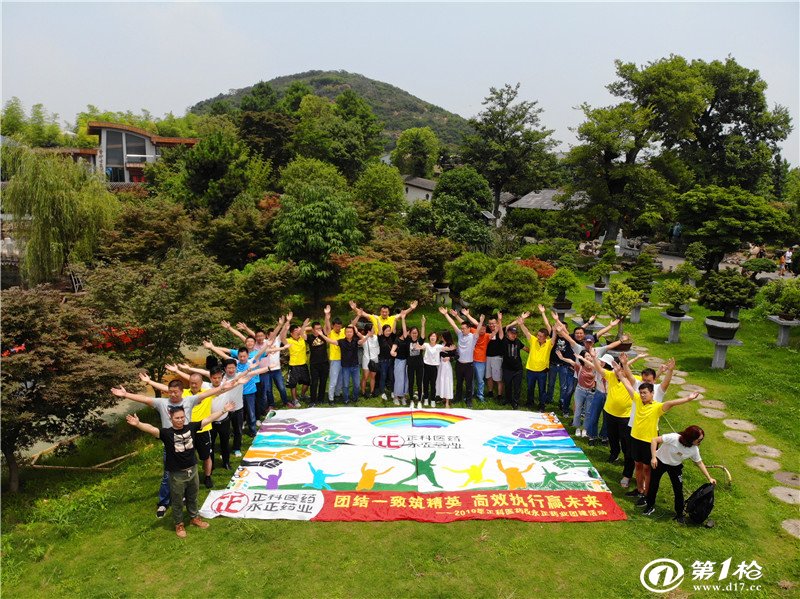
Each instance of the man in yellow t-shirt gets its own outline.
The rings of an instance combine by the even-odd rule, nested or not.
[[[194,437],[194,442],[199,458],[203,464],[204,476],[204,483],[207,489],[213,488],[213,483],[211,476],[213,465],[211,454],[212,447],[211,440],[211,434],[212,422],[198,430]],[[202,375],[193,372],[189,377],[189,388],[183,390],[183,397],[193,396],[211,388],[210,384],[203,381]],[[191,422],[200,422],[211,414],[211,408],[213,397],[208,397],[196,404],[192,410]]]
[[[652,383],[641,383],[637,392],[632,381],[635,380],[628,364],[627,356],[623,353],[620,357],[620,364],[614,364],[614,375],[620,380],[627,390],[629,397],[636,406],[634,422],[631,431],[631,446],[630,450],[637,469],[641,474],[637,479],[637,489],[638,497],[637,506],[644,506],[650,478],[651,471],[650,464],[652,439],[658,436],[658,423],[661,415],[669,411],[672,407],[693,401],[698,397],[698,393],[694,393],[686,397],[661,403],[654,401],[654,388]]]
[[[621,485],[627,486],[632,478],[634,470],[634,461],[630,449],[630,430],[628,423],[631,411],[631,398],[624,384],[617,376],[614,371],[615,361],[611,355],[605,354],[601,359],[595,361],[595,367],[600,370],[606,382],[607,394],[604,410],[604,417],[607,427],[610,453],[609,462],[614,463],[618,461],[620,452],[623,456],[623,469]]]
[[[395,315],[390,315],[390,307],[387,305],[382,305],[378,315],[371,314],[359,308],[355,301],[350,301],[349,304],[357,316],[369,318],[373,325],[373,330],[379,333],[385,325],[389,325],[394,333],[398,318],[404,318],[414,310],[419,303],[415,300],[410,303],[408,308]]]
[[[290,325],[288,331],[289,335],[284,340],[289,347],[289,371],[286,386],[291,392],[292,399],[295,407],[299,406],[297,391],[297,386],[301,385],[301,391],[300,398],[307,399],[310,382],[310,376],[308,368],[308,346],[306,340],[306,333],[311,319],[306,318],[302,325]]]
[[[546,386],[551,353],[556,332],[551,327],[543,306],[539,304],[538,308],[544,323],[545,327],[538,330],[534,337],[524,324],[524,320],[530,316],[530,312],[526,312],[521,315],[520,327],[530,344],[530,348],[526,366],[527,388],[527,406],[532,409],[534,405],[534,392],[537,386],[539,394],[539,411],[545,411],[546,395]]]

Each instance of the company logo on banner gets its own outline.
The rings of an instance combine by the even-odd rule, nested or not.
[[[200,512],[207,517],[313,520],[411,520],[443,522],[465,519],[508,518],[535,521],[593,521],[626,519],[601,477],[554,415],[505,411],[433,410],[357,408],[311,409],[281,413],[302,415],[302,419],[287,417],[265,420],[226,489],[210,493]]]

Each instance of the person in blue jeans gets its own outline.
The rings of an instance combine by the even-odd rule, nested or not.
[[[345,328],[345,337],[341,339],[333,339],[324,334],[321,334],[322,338],[328,343],[339,347],[341,354],[341,374],[342,380],[344,404],[350,404],[350,384],[352,381],[353,387],[353,403],[357,402],[358,398],[360,379],[360,368],[358,352],[359,347],[366,341],[367,337],[363,335],[357,340],[355,326],[350,325]]]
[[[378,385],[377,394],[385,401],[388,399],[386,393],[387,383],[390,371],[393,369],[393,364],[394,360],[391,354],[391,350],[396,340],[396,336],[391,326],[387,324],[382,327],[381,333],[378,338],[379,354],[378,356],[380,380]],[[391,387],[389,389],[391,396]]]

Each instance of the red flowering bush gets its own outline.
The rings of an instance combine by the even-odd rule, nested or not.
[[[517,260],[516,262],[522,266],[532,269],[536,272],[540,279],[546,279],[552,276],[556,272],[556,268],[548,262],[535,258]]]

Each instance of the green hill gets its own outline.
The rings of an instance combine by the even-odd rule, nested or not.
[[[377,117],[384,123],[384,134],[393,141],[403,130],[414,127],[428,126],[435,131],[440,140],[445,144],[453,146],[459,144],[463,135],[469,131],[467,119],[422,100],[395,86],[357,74],[344,71],[309,71],[302,73],[279,77],[268,82],[279,94],[295,81],[305,82],[314,89],[316,94],[332,99],[347,89],[353,89],[369,103]],[[190,110],[200,113],[205,112],[216,100],[227,100],[237,107],[243,96],[250,91],[252,87],[246,87],[196,103]]]

